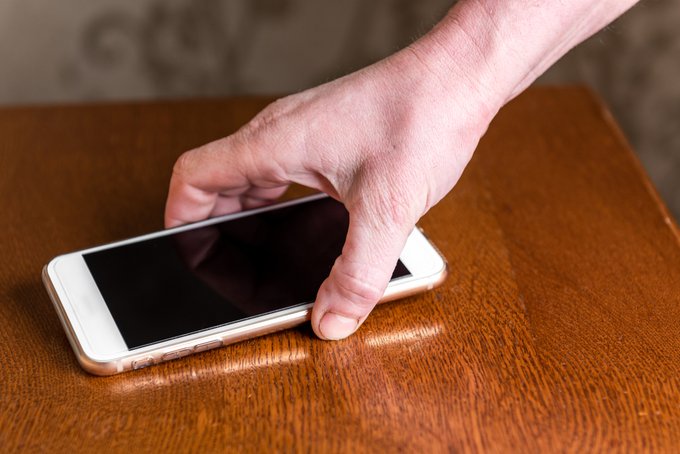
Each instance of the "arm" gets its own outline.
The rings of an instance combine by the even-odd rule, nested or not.
[[[441,74],[454,73],[476,74],[482,87],[496,93],[502,105],[519,94],[554,63],[571,49],[607,25],[635,4],[639,0],[602,0],[598,1],[576,0],[523,0],[509,1],[487,0],[465,0],[458,3],[432,31],[411,46],[422,61]]]
[[[522,91],[558,58],[632,6],[635,0],[504,0],[469,0],[459,2],[431,32],[405,49],[367,68],[332,82],[276,101],[233,135],[183,154],[175,165],[166,208],[166,226],[172,226],[267,203],[280,196],[291,181],[321,190],[342,201],[350,212],[350,225],[343,251],[317,295],[312,316],[312,327],[322,339],[341,339],[351,334],[361,325],[383,293],[406,240],[418,219],[454,187],[493,116],[504,104]]]

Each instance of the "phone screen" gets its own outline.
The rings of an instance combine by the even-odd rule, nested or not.
[[[318,288],[329,273],[336,258],[340,255],[348,228],[349,216],[343,205],[331,198],[322,198],[165,236],[86,254],[84,259],[128,348],[133,349],[314,301]],[[392,279],[411,275],[400,260],[393,274]]]

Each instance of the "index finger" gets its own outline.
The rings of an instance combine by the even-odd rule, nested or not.
[[[165,227],[172,227],[186,223],[202,220],[215,215],[224,214],[266,204],[282,195],[289,182],[284,171],[270,155],[268,159],[261,158],[265,153],[254,153],[252,147],[248,147],[232,135],[184,153],[180,156],[173,169],[165,212]]]

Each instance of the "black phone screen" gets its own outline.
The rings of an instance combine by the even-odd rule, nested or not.
[[[330,198],[321,198],[182,232],[87,254],[84,259],[128,348],[133,349],[272,312],[285,308],[313,302],[320,285],[328,275],[335,260],[341,253],[349,222],[348,213],[342,204]],[[392,279],[411,274],[399,260]]]

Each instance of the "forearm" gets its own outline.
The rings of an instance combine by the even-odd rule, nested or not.
[[[505,103],[520,93],[564,54],[605,26],[635,4],[638,0],[573,0],[569,1],[553,0],[461,0],[433,30],[411,46],[410,50],[435,74],[447,90],[465,89],[480,93],[485,100],[492,116]]]

